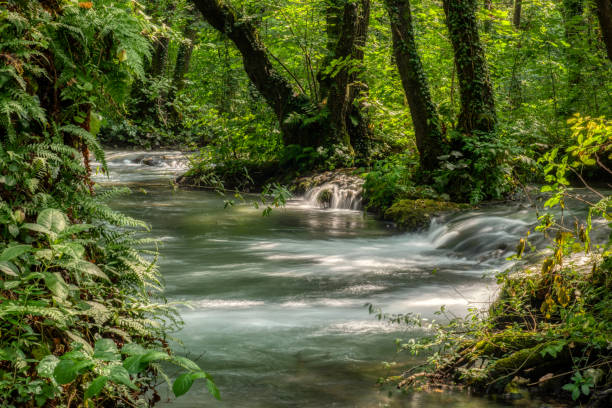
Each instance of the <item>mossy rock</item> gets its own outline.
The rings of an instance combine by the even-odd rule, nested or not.
[[[438,201],[431,199],[404,199],[396,202],[384,212],[384,219],[395,222],[400,229],[409,230],[417,230],[429,226],[432,218],[446,212],[455,211],[466,208],[466,205],[454,203],[446,201]]]
[[[331,207],[332,202],[333,198],[333,194],[331,190],[327,189],[326,189],[322,191],[317,195],[317,201],[323,208],[327,208]]]
[[[505,331],[503,332],[494,334],[493,336],[480,340],[475,344],[474,357],[492,357],[499,358],[505,354],[536,346],[541,340],[537,332],[511,331]]]

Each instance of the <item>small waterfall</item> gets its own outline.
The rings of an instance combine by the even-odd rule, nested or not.
[[[304,199],[310,206],[324,208],[339,209],[362,210],[362,188],[364,181],[360,178],[343,175],[339,175],[332,180],[311,188],[304,194]]]
[[[156,183],[174,179],[180,173],[186,170],[188,163],[188,159],[184,153],[179,151],[111,151],[106,151],[106,161],[108,166],[109,174],[98,174],[94,175],[94,181],[102,183],[116,183],[121,182],[126,183],[139,182]],[[91,160],[92,169],[100,168],[101,164],[92,155]]]

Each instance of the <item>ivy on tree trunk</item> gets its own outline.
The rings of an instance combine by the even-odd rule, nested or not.
[[[608,59],[612,62],[612,0],[595,0],[597,10],[597,14],[601,31],[602,38],[604,43],[606,47]]]
[[[366,116],[362,114],[358,99],[367,92],[367,87],[359,76],[364,55],[363,48],[366,42],[370,11],[370,0],[361,0],[354,2],[343,0],[335,0],[328,6],[326,11],[328,43],[328,51],[330,55],[325,59],[324,72],[319,74],[321,92],[329,111],[332,140],[348,146],[364,145],[369,137],[369,130]]]
[[[495,129],[497,120],[493,92],[489,76],[484,50],[479,36],[475,12],[476,8],[476,0],[442,0],[446,17],[446,22],[454,52],[454,57],[459,84],[461,107],[456,130],[468,135],[478,131],[483,134],[490,133]]]
[[[416,43],[415,39],[409,0],[385,0],[390,19],[393,43],[394,55],[410,110],[414,129],[417,148],[420,154],[420,164],[422,169],[431,171],[438,168],[438,156],[442,155],[445,144],[439,116],[436,108],[433,102]]]

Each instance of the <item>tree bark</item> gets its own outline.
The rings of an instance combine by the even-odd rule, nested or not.
[[[491,30],[493,22],[493,17],[492,13],[493,7],[492,0],[484,0],[484,7],[487,11],[487,17],[484,23],[484,31],[488,33]]]
[[[161,77],[166,70],[168,59],[168,48],[170,40],[168,36],[162,36],[156,40],[154,47],[154,51],[152,59],[150,72],[151,76],[156,78]]]
[[[477,27],[477,22],[475,14],[476,0],[442,0],[446,17],[446,22],[454,52],[454,58],[458,76],[461,104],[461,109],[458,120],[457,128],[460,132],[470,135],[475,132],[490,133],[494,130],[497,120],[496,116],[493,92],[489,76],[484,50],[481,43]]]
[[[339,141],[356,149],[361,156],[365,156],[370,135],[367,117],[363,113],[364,107],[357,101],[368,93],[367,84],[360,78],[362,71],[362,64],[364,56],[363,49],[366,43],[370,16],[370,0],[360,0],[353,2],[345,0],[332,0],[327,4],[326,13],[327,54],[322,63],[322,68],[317,75],[322,100],[328,108],[332,135],[332,140]]]
[[[184,89],[185,85],[185,76],[188,72],[190,67],[191,58],[197,37],[198,31],[195,25],[196,21],[195,17],[193,15],[189,15],[187,19],[183,33],[184,40],[179,46],[177,53],[173,75],[172,87],[168,98],[170,101],[174,102],[178,93]],[[180,113],[175,104],[173,103],[171,109],[171,118],[174,124],[175,125],[179,124],[181,117]]]
[[[354,2],[343,0],[334,0],[328,6],[326,13],[328,44],[328,51],[330,55],[325,59],[323,69],[333,73],[319,74],[321,92],[329,111],[331,131],[333,140],[341,142],[346,145],[356,147],[361,151],[369,138],[369,130],[366,117],[362,113],[357,100],[367,92],[367,87],[364,82],[360,80],[361,66],[364,56],[363,48],[366,43],[370,12],[370,0],[361,0]],[[336,65],[331,66],[332,62]]]
[[[584,48],[581,43],[582,43],[584,32],[584,21],[582,17],[584,10],[583,0],[563,0],[562,7],[562,12],[564,20],[566,42],[572,46],[566,49],[567,66],[568,96],[561,110],[562,115],[570,115],[576,110],[576,106],[579,102],[581,92],[580,85],[582,82],[582,69],[584,65]]]
[[[221,0],[192,0],[197,8],[210,25],[228,37],[242,54],[244,68],[248,76],[258,90],[274,111],[280,124],[285,144],[298,144],[304,146],[319,146],[321,136],[327,134],[320,121],[309,121],[309,125],[304,125],[303,118],[309,115],[314,109],[310,101],[306,96],[298,94],[287,80],[279,74],[271,62],[270,53],[262,42],[255,26],[246,19],[241,19],[237,13],[232,7]]]
[[[514,0],[513,19],[513,24],[516,29],[520,29],[521,22],[522,4],[522,0]]]
[[[612,0],[594,0],[597,8],[597,14],[601,31],[603,41],[606,47],[608,58],[612,63]]]
[[[173,82],[174,92],[181,91],[185,85],[185,75],[189,72],[191,58],[195,44],[196,37],[198,32],[191,21],[189,21],[186,26],[184,32],[185,41],[180,44],[177,54],[175,67],[173,77]]]
[[[415,40],[409,0],[385,0],[390,19],[392,35],[394,55],[410,110],[414,129],[417,148],[419,152],[421,169],[429,171],[438,168],[439,157],[443,152],[444,140],[438,113],[432,99]]]
[[[350,137],[348,133],[346,121],[349,98],[349,91],[348,87],[350,78],[349,71],[352,67],[352,53],[355,41],[358,15],[359,10],[356,3],[347,3],[342,9],[341,27],[333,55],[335,63],[340,65],[340,70],[335,67],[331,67],[335,75],[331,74],[327,103],[330,114],[330,123],[333,134],[333,139],[341,141],[346,145],[350,145]]]
[[[349,91],[347,115],[345,119],[346,121],[351,144],[358,156],[367,157],[371,146],[372,133],[366,107],[362,100],[369,95],[369,88],[363,77],[363,73],[364,69],[363,64],[370,20],[370,14],[371,4],[370,0],[360,0],[360,15],[357,25],[352,57],[360,67],[351,74],[349,80]]]

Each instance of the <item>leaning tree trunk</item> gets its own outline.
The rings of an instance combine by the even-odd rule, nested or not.
[[[311,116],[313,111],[313,105],[307,97],[296,92],[287,79],[280,75],[271,62],[270,54],[260,38],[256,27],[247,19],[242,19],[233,8],[222,0],[193,0],[193,2],[206,20],[212,27],[224,34],[233,42],[242,55],[244,68],[249,78],[274,111],[280,124],[285,144],[298,144],[304,146],[317,146],[321,144],[321,138],[328,134],[325,124],[320,121],[307,121],[308,125],[304,125],[304,120]]]
[[[477,27],[477,22],[475,14],[476,6],[476,0],[443,0],[444,9],[446,16],[446,22],[454,52],[454,58],[458,76],[461,101],[461,109],[458,120],[457,129],[461,132],[468,135],[478,132],[485,134],[493,131],[497,122],[493,92],[489,76],[484,50],[481,43]]]
[[[597,14],[601,31],[602,38],[607,50],[608,59],[612,62],[612,0],[594,0],[597,8]]]
[[[387,9],[390,17],[394,55],[410,110],[414,129],[417,148],[419,152],[421,168],[428,171],[438,169],[439,156],[443,153],[444,141],[438,113],[432,99],[415,40],[409,0],[386,0]]]

